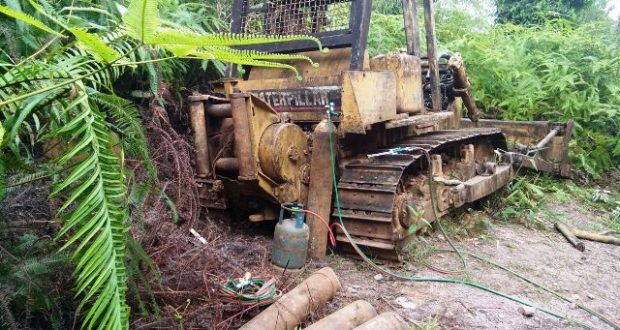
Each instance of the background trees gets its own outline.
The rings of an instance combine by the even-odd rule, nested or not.
[[[533,24],[540,24],[552,19],[565,19],[573,21],[581,21],[584,15],[589,16],[594,14],[601,16],[604,12],[606,1],[594,0],[495,0],[497,11],[497,17],[496,19],[498,23]]]

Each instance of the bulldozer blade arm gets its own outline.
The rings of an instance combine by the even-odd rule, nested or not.
[[[467,128],[478,127],[499,128],[506,137],[508,143],[509,149],[507,153],[516,163],[519,166],[560,176],[570,178],[571,176],[570,164],[568,154],[569,143],[572,135],[573,127],[573,122],[557,123],[546,121],[514,121],[492,120],[485,119],[478,122],[472,122],[468,119],[461,119],[461,128]]]

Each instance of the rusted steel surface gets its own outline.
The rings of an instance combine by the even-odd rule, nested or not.
[[[333,297],[342,288],[339,279],[331,268],[327,267],[314,273],[290,291],[284,295],[273,304],[240,328],[240,330],[293,330],[311,313],[315,311]]]
[[[421,153],[390,155],[373,158],[371,161],[351,161],[345,165],[338,183],[341,205],[341,216],[347,229],[358,244],[369,251],[370,255],[388,259],[402,260],[399,243],[407,236],[411,234],[410,228],[422,227],[425,223],[420,219],[414,218],[409,207],[419,208],[425,215],[425,221],[432,222],[430,203],[425,169],[427,161]],[[448,150],[462,148],[463,145],[493,143],[490,147],[477,146],[480,152],[475,153],[472,145],[470,152],[461,152],[460,158],[454,160],[454,165],[441,170],[440,165],[435,166],[436,183],[435,187],[438,198],[438,208],[442,212],[482,198],[499,189],[512,178],[513,173],[511,165],[502,165],[492,173],[488,173],[479,158],[479,169],[474,155],[491,157],[494,148],[506,148],[505,143],[499,129],[481,128],[477,129],[439,131],[421,136],[407,138],[380,149],[376,149],[378,153],[397,147],[419,146],[427,149],[437,158]],[[444,173],[460,175],[464,180],[455,186],[441,184]],[[349,241],[342,231],[337,230],[337,240],[343,244],[346,251]],[[332,216],[337,221],[339,213],[335,210]],[[407,169],[414,169],[413,174],[406,174]],[[359,155],[362,160],[368,155]]]
[[[215,165],[215,170],[230,173],[238,173],[239,169],[239,162],[237,158],[231,157],[223,157],[216,160]]]
[[[583,242],[579,241],[570,228],[563,224],[555,222],[554,226],[567,240],[574,247],[578,250],[582,252],[586,251],[585,250],[585,246]]]
[[[424,12],[426,32],[427,54],[430,76],[430,81],[432,97],[432,111],[439,112],[442,107],[441,102],[440,79],[437,52],[437,45],[435,25],[435,17],[434,0],[424,0]]]
[[[408,330],[409,326],[405,320],[401,316],[394,312],[387,312],[379,315],[357,327],[353,330]]]
[[[351,330],[377,316],[377,313],[374,307],[369,303],[363,300],[358,300],[352,303],[329,315],[309,326],[304,330]]]
[[[237,94],[231,94],[231,105],[234,130],[234,143],[235,155],[238,160],[239,168],[239,175],[238,177],[240,181],[250,181],[255,179],[256,175],[254,165],[254,161],[252,153],[252,145],[250,125],[246,104],[246,95],[239,93]]]
[[[555,137],[560,133],[561,129],[560,127],[555,127],[539,142],[537,143],[535,147],[536,149],[540,149],[548,145],[552,140]]]
[[[603,235],[589,232],[575,229],[571,230],[575,235],[575,236],[579,238],[597,242],[616,245],[620,245],[620,239],[616,238],[617,237]]]
[[[326,171],[330,166],[330,143],[329,138],[330,130],[336,136],[335,126],[326,120],[324,120],[317,125],[313,132],[312,137],[313,144],[310,167],[310,178],[307,204],[309,209],[323,217],[323,219],[329,219],[330,215],[333,187],[331,175],[325,175]],[[310,233],[309,254],[312,259],[321,260],[325,259],[327,248],[328,228],[320,219],[313,215],[307,214],[307,221],[310,228]]]
[[[494,127],[499,128],[506,137],[514,146],[506,156],[512,157],[514,162],[520,163],[522,167],[540,171],[547,172],[564,177],[571,177],[570,162],[568,155],[569,144],[572,134],[574,124],[570,121],[564,124],[554,123],[546,121],[515,121],[493,120],[482,119],[477,124],[465,119],[461,119],[461,125],[463,128],[482,127]]]
[[[389,54],[374,57],[370,63],[371,70],[380,71],[389,71],[393,73],[396,79],[396,105],[397,113],[404,113],[409,114],[420,113],[424,111],[424,102],[422,90],[421,61],[419,57],[406,54]]]
[[[199,196],[202,206],[212,209],[220,210],[224,210],[228,208],[227,199],[224,190],[224,186],[222,181],[218,180],[202,178],[196,178],[196,183],[198,187],[199,191]]]
[[[468,117],[471,121],[476,122],[480,119],[480,112],[476,104],[471,91],[471,85],[467,76],[464,63],[461,55],[457,53],[449,59],[448,65],[453,73],[455,80],[454,88],[457,95],[461,97],[466,108]]]
[[[298,176],[299,165],[305,162],[305,155],[307,147],[306,142],[307,138],[303,130],[297,125],[290,123],[276,123],[267,127],[260,138],[260,142],[258,152],[258,157],[261,171],[265,174],[272,180],[278,183],[284,183]]]
[[[344,71],[342,77],[342,115],[339,130],[345,133],[366,134],[367,129],[374,124],[391,120],[396,118],[397,114],[397,102],[396,97],[397,93],[396,82],[396,78],[393,72],[387,71]]]
[[[196,166],[197,176],[202,177],[207,177],[211,174],[210,167],[209,150],[207,136],[207,126],[204,105],[203,101],[197,100],[199,101],[191,101],[190,106],[190,117],[191,125],[194,137],[194,143],[196,151]]]
[[[229,103],[222,103],[218,104],[211,104],[207,106],[206,110],[208,115],[213,117],[220,118],[227,118],[232,117],[232,113],[231,104]]]
[[[404,23],[405,31],[407,42],[407,52],[408,54],[420,57],[420,32],[418,14],[417,4],[417,0],[402,0],[403,12]]]
[[[559,152],[560,158],[560,175],[568,178],[572,176],[570,165],[569,152],[569,144],[573,134],[574,122],[571,120],[566,123],[564,131],[564,135],[562,139],[561,147]]]

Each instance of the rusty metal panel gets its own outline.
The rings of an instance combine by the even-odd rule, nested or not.
[[[483,127],[494,128],[499,128],[508,138],[524,144],[535,144],[547,134],[551,128],[551,123],[547,121],[533,121],[523,122],[525,121],[491,120],[485,119],[481,120],[477,123],[473,123],[468,119],[462,119],[461,124],[463,128]]]
[[[349,171],[345,171],[340,179],[340,182],[355,183],[368,183],[369,180],[372,180],[376,182],[381,182],[386,185],[392,185],[394,186],[398,184],[402,170],[398,169],[373,168],[371,169],[353,169]]]
[[[522,166],[541,171],[548,172],[566,177],[570,177],[571,174],[568,153],[569,144],[572,134],[574,124],[570,121],[564,124],[545,121],[513,121],[491,120],[481,120],[475,124],[468,120],[462,118],[461,125],[465,128],[471,128],[475,125],[479,127],[493,127],[501,129],[502,133],[506,136],[507,140],[513,144],[517,152],[524,152],[517,147],[525,147],[534,146],[540,142],[553,130],[557,128],[561,128],[561,132],[551,140],[541,152],[536,153],[535,157],[531,158],[523,158]]]
[[[393,241],[395,237],[391,221],[388,223],[380,223],[376,222],[370,223],[366,221],[363,221],[351,219],[344,219],[345,225],[347,229],[350,234],[359,237],[366,237],[384,239],[389,241]],[[337,229],[337,232],[340,233],[340,229]]]
[[[341,206],[346,209],[352,209],[388,213],[392,212],[394,200],[394,195],[395,187],[391,186],[378,186],[368,187],[367,185],[363,187],[357,185],[351,184],[340,183],[338,187],[340,192]]]
[[[389,71],[395,74],[396,80],[396,91],[397,113],[410,113],[414,114],[423,112],[424,106],[421,70],[421,63],[418,57],[406,54],[391,54],[389,55],[381,55],[372,59],[370,63],[371,70],[376,71]]]
[[[464,183],[466,191],[466,202],[473,202],[489,195],[502,187],[512,180],[513,176],[513,170],[512,165],[504,165],[502,166],[498,166],[495,174],[488,176],[477,176],[469,180]]]
[[[392,72],[352,71],[345,71],[342,77],[342,116],[340,130],[344,133],[349,133],[366,134],[366,128],[373,124],[391,120],[396,118],[396,80],[395,76]]]

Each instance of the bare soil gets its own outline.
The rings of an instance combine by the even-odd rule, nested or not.
[[[570,303],[564,302],[504,271],[468,258],[468,271],[455,278],[473,281],[514,296],[567,317],[587,324],[596,329],[606,329],[605,324],[575,306],[581,304],[604,315],[615,323],[620,325],[620,247],[594,242],[584,241],[587,249],[582,253],[575,249],[554,229],[551,221],[543,219],[546,229],[528,229],[522,225],[493,221],[484,234],[476,237],[458,237],[457,244],[467,250],[486,257],[519,273],[549,288],[574,301]],[[364,299],[374,305],[379,312],[395,310],[411,323],[413,329],[424,326],[443,329],[564,329],[579,328],[574,325],[538,311],[531,317],[525,317],[519,311],[519,304],[474,288],[456,284],[403,281],[388,277],[380,280],[375,279],[377,273],[364,266],[361,261],[333,254],[326,262],[310,265],[311,269],[327,266],[333,267],[343,283],[343,291],[314,318],[318,318],[355,300]],[[599,231],[605,228],[605,220],[598,214],[577,203],[550,202],[550,207],[564,223],[584,230]],[[421,277],[446,277],[423,266],[409,262],[394,270]],[[458,266],[455,254],[432,255],[427,262],[447,267]],[[449,247],[445,240],[434,233],[427,238],[430,244],[443,248]]]
[[[444,268],[458,268],[459,264],[455,254],[427,254],[413,253],[404,264],[384,264],[391,270],[408,276],[425,277],[446,277],[475,282],[588,325],[594,329],[610,329],[604,323],[578,308],[578,304],[602,314],[616,324],[620,324],[620,247],[596,242],[584,241],[586,252],[581,252],[571,246],[553,227],[553,221],[559,221],[579,229],[600,232],[609,229],[608,216],[577,201],[562,202],[547,199],[545,210],[537,215],[537,222],[544,224],[541,228],[528,228],[524,225],[495,219],[485,211],[473,211],[442,220],[459,247],[498,263],[558,293],[572,301],[565,302],[503,270],[469,257],[467,271],[461,274],[445,275],[429,269],[424,262]],[[328,266],[333,268],[343,284],[343,290],[331,301],[309,317],[304,327],[356,300],[362,299],[371,303],[379,312],[396,311],[411,324],[411,329],[579,329],[574,323],[563,321],[537,310],[531,318],[520,313],[520,304],[475,288],[458,284],[406,281],[387,276],[377,280],[377,273],[360,260],[333,252],[324,262],[310,262],[300,275],[283,277],[279,274],[273,274],[279,281],[282,290],[289,289],[316,270]],[[174,311],[184,310],[181,317],[184,328],[199,329],[237,329],[259,312],[256,308],[247,309],[219,303],[213,284],[241,276],[247,271],[257,276],[271,272],[269,258],[272,241],[268,226],[241,229],[233,227],[233,232],[206,238],[210,243],[199,250],[192,246],[199,243],[192,238],[187,239],[189,249],[183,254],[190,257],[169,259],[162,264],[172,265],[175,281],[180,281],[179,272],[185,274],[181,285],[168,281],[164,292],[167,299],[157,296],[167,308],[172,305]],[[426,235],[415,245],[417,252],[449,248],[449,244],[437,230]],[[140,327],[144,329],[177,327],[181,321],[175,317],[169,316]],[[205,235],[214,231],[196,227],[198,231]],[[186,246],[175,242],[176,249]],[[178,259],[190,262],[170,263]],[[185,237],[188,229],[180,229]]]

